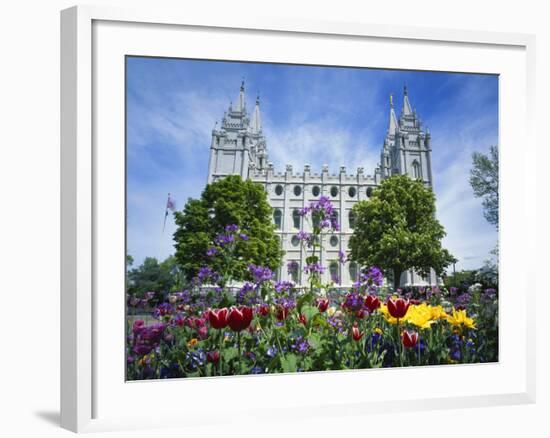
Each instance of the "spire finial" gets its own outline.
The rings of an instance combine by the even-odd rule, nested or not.
[[[407,86],[405,82],[404,85],[403,91],[405,96],[407,96],[408,95]]]
[[[392,109],[394,105],[393,102],[393,93],[390,93],[389,99],[390,101],[390,106]]]
[[[260,93],[258,90],[256,100],[256,104],[259,105],[260,103]]]
[[[244,75],[242,78],[240,90],[243,91],[245,90],[245,82]]]

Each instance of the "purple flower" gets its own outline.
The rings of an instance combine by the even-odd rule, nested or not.
[[[258,266],[251,263],[248,267],[249,271],[252,275],[256,284],[258,285],[266,281],[271,280],[273,276],[273,272],[269,268],[265,267]]]
[[[147,291],[149,292],[145,292],[145,299],[149,300],[153,298],[154,298],[154,297],[156,293],[157,292],[151,291]]]
[[[492,288],[487,288],[489,289],[485,289],[484,293],[481,296],[481,298],[485,300],[489,300],[493,299],[496,295],[496,289]]]
[[[207,250],[206,255],[209,257],[211,257],[217,254],[218,252],[217,248],[213,247],[212,247]]]
[[[245,233],[240,233],[239,236],[242,239],[240,240],[246,241],[250,240],[249,239],[248,235],[244,234]]]
[[[468,304],[471,299],[471,295],[467,293],[463,293],[457,297],[456,302],[462,305]]]
[[[325,267],[324,267],[318,262],[314,262],[316,263],[312,263],[305,266],[304,271],[307,274],[321,274],[325,271]]]
[[[309,349],[310,345],[307,340],[302,337],[298,337],[292,345],[292,349],[297,352],[299,353],[306,354]]]
[[[346,297],[343,306],[347,309],[354,311],[357,311],[363,308],[364,299],[357,293],[355,292],[351,292],[346,295]]]
[[[449,291],[451,296],[452,294],[453,296],[457,294],[458,290],[458,288],[456,287],[450,287]]]
[[[287,281],[283,281],[281,282],[277,282],[274,287],[276,292],[280,294],[283,293],[291,291],[295,286],[294,283]]]
[[[346,263],[347,261],[346,255],[344,251],[340,250],[338,252],[338,256],[339,260],[342,265]]]
[[[166,303],[162,303],[155,308],[153,312],[154,316],[158,318],[158,317],[162,317],[166,315],[169,315],[173,313],[173,308],[171,304],[164,302]]]
[[[238,225],[234,224],[230,224],[225,227],[225,231],[228,233],[233,233],[237,232],[239,228]]]
[[[201,267],[199,270],[198,275],[198,279],[200,284],[211,283],[216,283],[219,279],[219,274],[217,274],[212,268],[205,266],[207,267]]]
[[[287,264],[287,268],[288,274],[292,274],[297,272],[299,267],[299,263],[296,261],[291,261]]]
[[[259,303],[259,298],[256,292],[255,286],[249,283],[245,283],[241,288],[237,294],[236,299],[238,304],[253,305]]]
[[[220,246],[223,247],[235,241],[235,236],[231,234],[227,235],[223,234],[219,234],[215,239],[215,243]]]
[[[313,239],[313,236],[310,234],[302,230],[297,234],[298,239],[305,243],[310,247]]]
[[[304,216],[308,214],[310,210],[308,207],[305,207],[299,210],[299,215],[303,217]]]
[[[383,275],[381,270],[377,267],[373,266],[361,274],[361,281],[369,286],[381,286],[383,282]]]

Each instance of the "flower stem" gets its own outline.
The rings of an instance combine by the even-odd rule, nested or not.
[[[239,370],[239,374],[242,374],[242,369],[241,346],[240,331],[237,331],[237,335],[238,353],[238,358]]]
[[[223,374],[223,348],[224,338],[224,334],[222,329],[220,329],[219,332],[219,338],[220,336],[219,343],[220,352],[219,363],[219,375],[222,376]]]

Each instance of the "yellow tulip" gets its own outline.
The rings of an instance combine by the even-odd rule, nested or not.
[[[405,318],[407,322],[408,322],[420,328],[424,329],[429,328],[434,321],[431,306],[429,306],[425,303],[411,306],[410,307]]]
[[[451,315],[447,315],[446,318],[449,323],[454,326],[464,326],[468,328],[475,328],[475,322],[473,318],[468,317],[465,310],[461,310],[457,311],[454,307]]]

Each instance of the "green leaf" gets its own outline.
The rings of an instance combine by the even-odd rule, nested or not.
[[[237,348],[231,347],[229,348],[224,348],[222,351],[223,359],[225,362],[229,362],[233,359],[238,357],[238,352]]]
[[[305,316],[307,321],[310,322],[315,315],[319,313],[319,309],[315,306],[309,305],[304,305],[301,309],[301,313]]]
[[[289,373],[290,372],[296,372],[297,370],[297,356],[293,354],[287,354],[283,356],[281,356],[281,365],[283,372]]]

